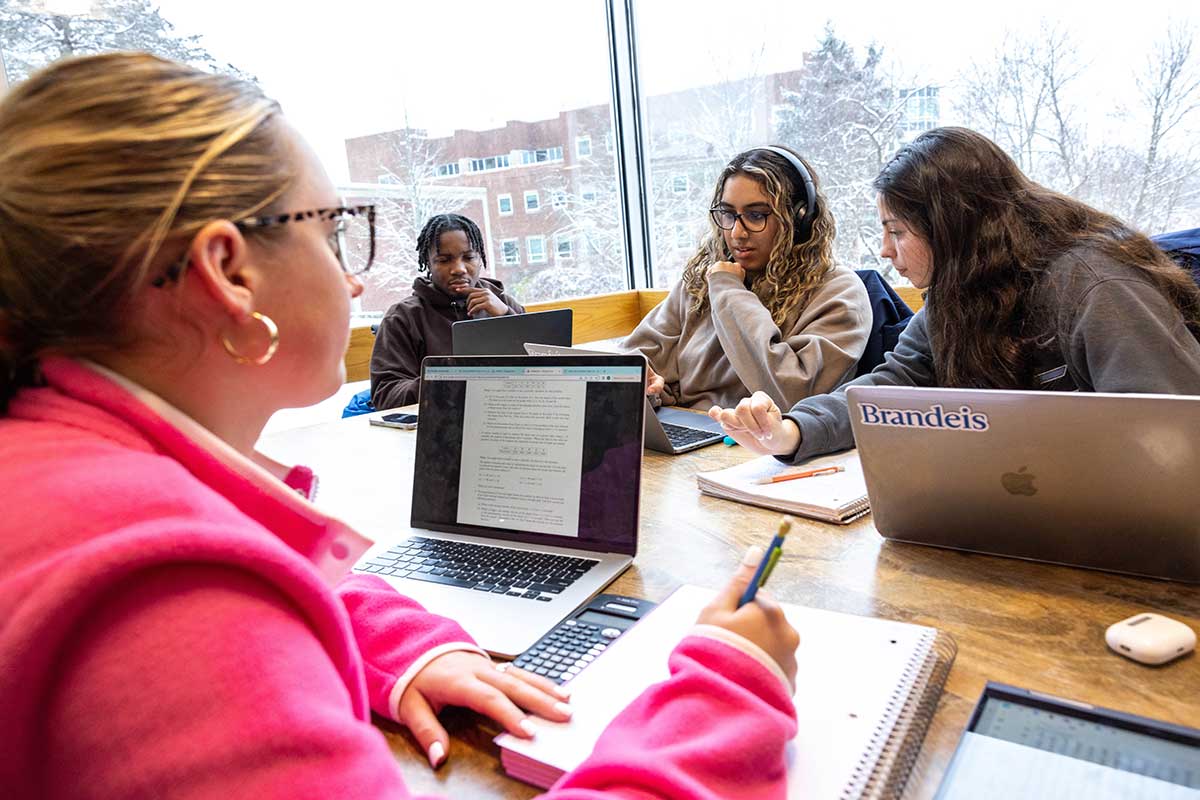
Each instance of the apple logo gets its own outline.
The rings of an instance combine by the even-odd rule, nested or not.
[[[1006,472],[1001,477],[1001,482],[1005,490],[1013,495],[1020,495],[1031,496],[1036,494],[1038,489],[1032,484],[1036,477],[1034,474],[1026,472],[1027,467],[1023,466],[1018,472]]]

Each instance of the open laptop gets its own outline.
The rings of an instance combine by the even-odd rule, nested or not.
[[[721,442],[725,435],[721,424],[704,415],[672,407],[662,407],[655,409],[647,400],[645,414],[645,446],[654,451],[669,454],[679,454]],[[585,355],[608,355],[603,351],[528,342],[523,346],[528,354],[540,356]]]
[[[604,357],[427,357],[423,363],[410,527],[399,541],[377,544],[355,566],[356,571],[379,574],[429,610],[456,619],[488,652],[509,657],[523,652],[562,619],[617,577],[631,562],[637,550],[641,474],[645,363],[641,356],[611,355]]]
[[[572,342],[572,326],[573,314],[571,308],[548,311],[492,317],[454,322],[451,329],[453,354],[461,356],[503,355],[525,355],[524,342],[535,342],[569,346]]]
[[[1200,397],[851,386],[847,391],[853,429],[865,475],[875,526],[885,538],[951,548],[1189,582],[1200,582],[1200,445]]]

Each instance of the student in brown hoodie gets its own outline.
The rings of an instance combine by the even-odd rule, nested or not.
[[[452,353],[451,326],[455,321],[524,313],[524,307],[506,294],[500,281],[479,275],[487,268],[486,247],[479,228],[472,220],[457,214],[441,214],[430,218],[419,235],[417,246],[419,275],[414,281],[412,294],[389,309],[379,325],[370,363],[371,401],[377,410],[417,403],[420,385],[421,362],[426,355],[448,355]]]
[[[650,313],[624,342],[624,348],[644,353],[656,375],[647,390],[660,393],[663,403],[701,408],[732,404],[749,393],[763,391],[785,408],[809,395],[828,392],[852,377],[867,340],[873,316],[864,284],[851,269],[834,263],[832,253],[835,225],[815,175],[792,150],[780,147],[755,148],[737,155],[722,172],[716,184],[710,215],[710,229],[666,300]]]

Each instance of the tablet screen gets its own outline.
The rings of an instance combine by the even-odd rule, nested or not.
[[[1133,797],[1200,799],[1200,733],[1188,729],[1020,690],[989,684],[959,745],[939,791],[938,798],[1016,797],[1031,798],[1086,797],[1090,800]]]

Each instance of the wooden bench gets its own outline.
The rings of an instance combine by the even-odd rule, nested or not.
[[[630,290],[621,292],[535,303],[526,306],[527,311],[532,312],[569,308],[573,309],[573,344],[625,336],[632,331],[646,314],[662,301],[669,293],[665,290]],[[345,358],[347,382],[369,379],[369,363],[375,338],[369,326],[353,328]],[[910,287],[899,287],[896,291],[915,312],[924,304],[920,290]]]

